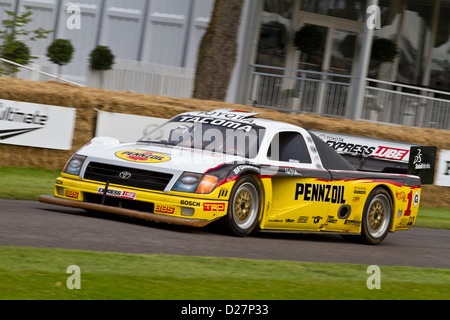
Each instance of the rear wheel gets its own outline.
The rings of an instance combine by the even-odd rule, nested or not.
[[[227,228],[233,235],[240,236],[246,236],[254,230],[258,223],[261,210],[261,194],[260,189],[255,179],[249,176],[243,176],[238,179],[233,188],[229,201],[228,212],[224,221]]]
[[[383,188],[378,187],[371,192],[365,204],[362,222],[361,234],[365,242],[371,244],[377,244],[384,240],[388,233],[391,225],[392,217],[392,202],[390,194]]]

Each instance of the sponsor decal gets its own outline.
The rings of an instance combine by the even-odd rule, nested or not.
[[[267,204],[266,208],[266,212],[269,212],[270,206],[270,201],[268,201]]]
[[[200,202],[198,201],[182,200],[180,202],[181,205],[189,206],[193,206],[198,207],[200,206]]]
[[[410,155],[410,145],[392,141],[372,139],[358,136],[347,135],[328,132],[317,131],[313,130],[313,131],[317,136],[328,144],[339,153],[349,153],[396,161],[407,162]]]
[[[221,212],[225,211],[225,204],[223,203],[209,203],[205,202],[204,204],[203,202],[203,210],[206,211]]]
[[[327,223],[336,224],[338,220],[338,218],[337,220],[334,216],[328,215],[328,217],[326,221]]]
[[[320,222],[321,219],[322,221],[323,217],[319,216],[314,216],[312,217],[313,219],[314,224],[316,224]]]
[[[236,175],[239,175],[242,171],[247,170],[255,171],[255,172],[259,173],[260,171],[261,170],[257,167],[250,165],[240,165],[233,169],[233,173]]]
[[[354,194],[366,194],[366,189],[367,188],[363,187],[356,186],[354,189]]]
[[[361,221],[357,220],[345,220],[344,225],[348,225],[359,226],[361,225]]]
[[[296,220],[288,218],[284,220],[286,221],[284,222],[291,223],[295,221]]]
[[[437,153],[437,147],[433,146],[413,146],[410,153],[411,153],[408,165],[408,169],[407,173],[411,175],[419,176],[422,184],[433,184],[435,175],[435,165]]]
[[[418,192],[417,189],[414,195],[413,200],[414,207],[418,207],[417,206],[420,200],[420,197]]]
[[[360,154],[364,154],[368,155],[372,154],[376,147],[370,147],[366,145],[363,145],[350,143],[335,141],[329,140],[327,141],[326,141],[330,146],[338,152],[347,152]]]
[[[172,214],[175,212],[175,207],[170,206],[166,205],[156,204],[154,209],[154,213]]]
[[[135,150],[127,150],[123,151],[120,151],[115,154],[118,158],[129,161],[143,163],[152,163],[165,162],[170,160],[171,158],[169,156],[162,154],[152,152]]]
[[[297,171],[297,170],[293,168],[285,167],[284,169],[286,174],[290,175],[291,176],[302,176],[302,174],[298,172]]]
[[[224,112],[219,110],[215,110],[213,111],[202,111],[198,112],[198,116],[199,115],[207,117],[212,117],[221,118],[238,121],[250,123],[252,123],[255,121],[252,119],[248,119],[246,118],[251,117],[256,114],[245,111],[237,110],[231,110],[228,112]]]
[[[396,194],[395,194],[397,199],[401,201],[406,201],[406,193],[402,191],[403,192],[396,192]]]
[[[345,186],[334,185],[334,186],[322,184],[301,183],[297,183],[295,190],[295,200],[299,200],[299,196],[303,196],[303,201],[309,201],[328,202],[342,204],[346,203],[346,198],[344,200]]]
[[[378,146],[378,148],[374,153],[369,156],[374,157],[385,159],[395,160],[402,161],[409,152],[409,150],[405,149],[391,148],[393,147]]]
[[[410,226],[414,225],[415,221],[415,217],[410,217],[408,220],[408,221],[407,225]]]
[[[187,122],[207,124],[224,127],[227,128],[239,130],[242,130],[246,132],[250,132],[252,130],[252,126],[248,124],[238,122],[225,119],[220,119],[208,117],[190,116],[181,116],[180,122]]]
[[[410,216],[411,214],[411,207],[413,203],[416,208],[420,200],[419,192],[416,189],[414,196],[413,195],[413,191],[410,191],[407,196],[405,194],[404,202],[408,201],[407,206],[407,208],[404,213],[404,216]],[[398,194],[396,194],[398,200],[399,199],[400,200],[398,196]],[[403,200],[403,196],[402,194],[402,198]],[[401,194],[404,192],[400,193]]]
[[[122,190],[108,188],[106,191],[106,195],[119,198],[126,199],[134,200],[136,197],[136,193]],[[102,187],[98,187],[97,194],[104,194],[105,190],[106,189]]]
[[[308,216],[299,216],[298,221],[297,219],[297,223],[307,223],[309,218]]]
[[[78,199],[79,195],[79,192],[73,190],[67,189],[66,188],[64,195],[66,197],[71,198]]]
[[[399,224],[400,225],[405,225],[410,226],[414,225],[415,221],[415,217],[404,217],[406,218],[402,218]]]
[[[270,222],[278,223],[285,222],[283,220],[279,219],[271,219],[267,221]]]
[[[421,149],[417,149],[418,151],[414,158],[413,163],[414,167],[416,170],[421,169],[429,169],[431,168],[431,164],[429,163],[422,163],[422,153]]]

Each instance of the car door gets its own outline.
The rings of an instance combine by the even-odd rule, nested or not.
[[[298,230],[320,230],[321,226],[326,223],[328,209],[330,202],[326,200],[331,197],[331,177],[328,171],[323,168],[313,141],[306,131],[292,130],[284,130],[274,134],[267,149],[267,163],[272,169],[276,167],[276,173],[272,177],[272,194],[270,208],[266,214],[263,223],[263,229]]]

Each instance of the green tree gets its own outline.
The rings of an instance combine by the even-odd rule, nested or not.
[[[372,46],[371,59],[378,62],[393,62],[396,57],[397,57],[399,53],[395,41],[390,39],[380,38],[375,38],[373,41]]]
[[[74,51],[74,48],[69,40],[65,39],[55,39],[52,43],[47,49],[47,56],[50,61],[58,65],[58,76],[60,79],[61,75],[62,66],[68,64],[72,59]]]
[[[318,51],[323,50],[325,43],[325,36],[317,26],[311,25],[305,25],[295,33],[294,41],[294,45],[301,51],[306,54],[312,54]]]
[[[100,72],[100,87],[103,88],[104,84],[103,85],[104,79],[104,71],[111,70],[114,63],[115,57],[109,48],[105,46],[98,45],[97,47],[93,49],[90,55],[90,69]]]
[[[5,59],[21,64],[25,65],[29,63],[30,57],[31,59],[30,49],[24,42],[16,40],[16,41],[11,42],[7,47],[6,46],[2,52],[2,57]]]
[[[29,48],[25,43],[31,41],[35,41],[39,39],[45,39],[51,31],[44,30],[42,27],[31,31],[26,29],[26,25],[32,21],[31,17],[32,13],[31,11],[27,11],[21,14],[17,14],[11,11],[5,11],[8,17],[1,22],[3,27],[0,31],[0,42],[2,43],[0,47],[0,57],[24,65],[29,64],[34,57],[32,56]],[[0,73],[9,75],[13,75],[18,71],[17,67],[4,63],[0,69]]]

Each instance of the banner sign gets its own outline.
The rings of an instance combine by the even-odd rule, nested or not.
[[[70,150],[72,147],[72,143],[75,121],[76,109],[31,103],[6,100],[0,100],[0,143],[5,144],[63,150]]]
[[[435,166],[437,150],[437,147],[433,146],[414,146],[410,149],[411,154],[408,166],[408,173],[410,174],[420,176],[422,184],[433,184],[434,180]]]
[[[132,115],[126,114],[105,112],[103,111],[98,111],[97,119],[96,132],[96,137],[105,136],[112,137],[118,139],[121,143],[134,142],[168,120],[168,119]]]
[[[363,170],[374,170],[386,172],[402,172],[420,177],[422,184],[433,184],[435,173],[435,167],[437,147],[433,146],[422,146],[415,144],[408,144],[399,142],[342,134],[320,131],[310,130],[353,164]]]
[[[383,160],[395,161],[405,163],[409,163],[410,153],[410,148],[416,145],[385,140],[381,140],[370,138],[344,134],[320,131],[316,130],[310,130],[339,153],[349,153],[357,155],[362,155]]]
[[[450,150],[440,150],[439,155],[436,175],[435,184],[439,186],[443,186],[450,187]]]

